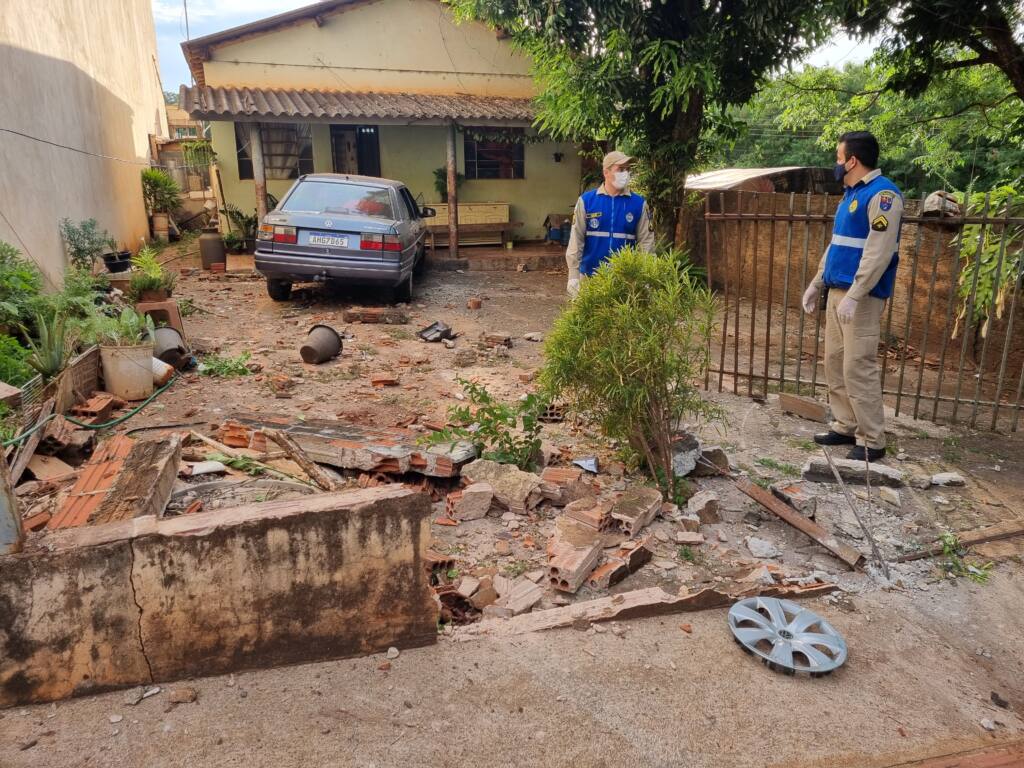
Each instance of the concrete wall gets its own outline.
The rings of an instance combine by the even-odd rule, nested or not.
[[[436,641],[437,610],[423,558],[430,536],[430,498],[396,485],[156,520],[152,517],[50,533],[45,540],[51,547],[0,558],[0,706],[45,701],[126,686],[270,666],[368,654],[389,648],[425,645]]]
[[[511,204],[510,219],[524,223],[513,236],[522,239],[539,239],[544,237],[543,220],[548,213],[570,213],[580,192],[580,159],[574,145],[563,143],[544,142],[525,145],[525,178],[520,180],[466,180],[459,189],[461,202],[507,202]],[[382,176],[404,181],[415,197],[421,195],[425,203],[439,202],[434,186],[433,170],[445,164],[446,129],[442,126],[405,126],[383,125],[378,127]],[[212,142],[218,157],[226,199],[244,210],[255,210],[255,192],[252,180],[239,180],[233,123],[215,122],[212,126]],[[314,165],[315,172],[331,172],[333,168],[329,125],[313,124],[312,129]],[[285,180],[268,180],[268,191],[280,198],[294,182]],[[459,171],[464,173],[463,141],[460,133],[457,145]],[[562,153],[561,162],[555,163],[553,156],[557,152]]]
[[[166,135],[166,120],[157,69],[154,24],[149,0],[94,3],[86,0],[39,0],[35,2],[5,2],[0,17],[0,97],[3,127],[59,144],[126,161],[99,158],[0,131],[0,238],[17,246],[42,268],[50,284],[60,284],[65,258],[57,224],[62,217],[78,220],[94,217],[120,241],[134,245],[149,232],[141,195],[140,172],[149,159],[148,134]]]
[[[215,47],[203,68],[207,85],[219,85],[359,91],[433,93],[457,93],[528,98],[535,92],[527,59],[481,23],[456,24],[449,9],[437,0],[382,0],[370,2],[322,17],[323,25],[318,27],[313,20]]]

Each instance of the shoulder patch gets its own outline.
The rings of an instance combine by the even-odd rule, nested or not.
[[[883,215],[879,215],[872,221],[871,226],[872,230],[880,232],[887,230],[889,225],[888,219]]]
[[[879,192],[879,206],[882,211],[887,211],[891,209],[895,196],[894,192],[888,191]]]

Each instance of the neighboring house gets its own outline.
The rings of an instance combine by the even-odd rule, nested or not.
[[[185,143],[209,140],[209,126],[202,121],[192,119],[187,112],[176,104],[167,103],[165,106],[167,114],[168,137],[157,141],[156,146],[158,161],[178,183],[187,199],[200,200],[212,195],[210,188],[210,174],[209,167],[205,165],[191,167],[187,165],[184,149]]]
[[[119,241],[134,248],[150,232],[141,192],[140,171],[150,163],[150,135],[164,135],[166,122],[163,97],[157,69],[155,33],[150,0],[124,0],[100,3],[83,0],[38,0],[34,2],[4,2],[0,21],[0,240],[9,241],[40,266],[50,286],[61,283],[66,257],[58,229],[60,219],[95,219]]]
[[[478,23],[456,24],[449,8],[436,0],[327,0],[318,4],[181,44],[196,84],[181,87],[180,103],[193,118],[209,121],[225,199],[248,211],[258,207],[251,138],[259,132],[268,192],[279,198],[299,175],[314,172],[355,173],[401,179],[425,205],[441,202],[435,187],[435,170],[446,167],[446,142],[454,125],[458,171],[466,176],[458,191],[458,201],[507,203],[511,221],[523,223],[514,233],[517,238],[543,239],[546,214],[570,211],[580,191],[581,169],[577,148],[570,144],[536,140],[532,129],[534,84],[529,72],[530,63],[501,34]],[[509,134],[521,134],[527,140],[508,142]]]

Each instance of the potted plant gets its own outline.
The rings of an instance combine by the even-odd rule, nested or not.
[[[65,321],[65,317],[61,312],[51,311],[49,312],[37,312],[35,316],[36,338],[22,325],[22,331],[30,350],[25,362],[47,381],[57,376],[65,367],[68,349]]]
[[[115,273],[127,271],[131,266],[131,252],[125,247],[118,248],[117,241],[113,238],[109,238],[107,242],[108,247],[108,251],[102,255],[106,267],[108,272]]]
[[[116,396],[126,400],[139,400],[150,396],[153,388],[153,373],[152,362],[155,333],[155,326],[151,317],[141,314],[130,308],[124,308],[117,317],[103,317],[98,320],[96,335],[100,345],[100,354],[105,390]]]
[[[256,231],[259,223],[257,214],[247,214],[233,204],[227,203],[220,211],[228,220],[232,231],[226,234],[234,234],[241,241],[234,246],[235,252],[240,253],[255,248]],[[227,247],[227,235],[225,235],[225,243]]]
[[[133,303],[144,302],[163,301],[171,297],[176,280],[176,276],[172,273],[165,270],[158,260],[156,250],[147,245],[142,247],[136,255],[130,259],[134,270],[128,288],[128,296]]]
[[[160,169],[150,168],[141,171],[143,195],[147,209],[151,217],[154,237],[166,241],[169,237],[169,218],[171,213],[179,207],[181,189],[175,180],[166,172]]]
[[[222,238],[226,249],[234,253],[241,253],[244,249],[244,240],[240,235],[233,231],[231,231],[224,234]]]
[[[434,170],[434,186],[442,203],[448,203],[447,170],[444,166]],[[460,188],[465,180],[464,174],[457,174],[456,179],[456,189]]]
[[[92,269],[96,257],[105,252],[111,240],[108,232],[99,229],[98,222],[92,218],[82,221],[77,225],[72,223],[70,219],[65,218],[60,221],[60,232],[65,244],[68,255],[73,266],[81,269]]]

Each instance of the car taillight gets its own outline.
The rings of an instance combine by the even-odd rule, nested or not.
[[[382,250],[387,251],[397,252],[401,250],[401,245],[399,237],[396,235],[385,235],[383,238]]]
[[[360,246],[361,250],[371,250],[397,252],[401,251],[401,245],[399,236],[395,235],[385,235],[364,233],[361,235]]]
[[[295,227],[279,226],[275,226],[273,229],[273,239],[274,243],[297,244],[297,231]]]
[[[268,241],[272,241],[274,238],[274,225],[265,224],[260,226],[257,236],[257,240]]]

